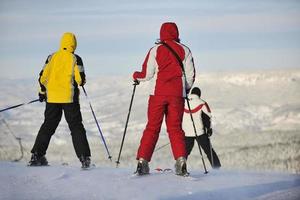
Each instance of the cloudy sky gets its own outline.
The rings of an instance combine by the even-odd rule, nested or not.
[[[141,0],[113,1],[96,0],[88,1],[69,1],[53,0],[49,1],[31,0],[0,0],[0,77],[21,78],[37,77],[47,56],[58,49],[61,35],[65,32],[73,32],[77,36],[78,46],[76,53],[82,57],[86,70],[87,76],[108,75],[130,75],[132,71],[140,69],[146,53],[159,36],[160,25],[167,21],[172,21],[178,24],[182,43],[188,45],[192,51],[198,72],[205,71],[217,71],[300,68],[300,0],[214,0],[210,1],[194,0],[159,0],[145,1]]]

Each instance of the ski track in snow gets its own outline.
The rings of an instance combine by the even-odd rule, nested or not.
[[[263,173],[244,171],[213,170],[207,174],[200,171],[191,171],[191,177],[181,177],[169,172],[162,173],[151,171],[150,175],[139,177],[132,174],[132,169],[120,168],[112,168],[96,167],[90,170],[82,170],[76,166],[66,166],[56,165],[45,167],[28,167],[23,163],[18,163],[0,162],[0,199],[15,199],[22,200],[29,199],[33,200],[54,199],[58,200],[95,199],[140,199],[149,200],[153,199],[172,200],[200,199],[211,200],[255,199],[266,200],[295,200],[300,198],[300,176],[291,174],[281,173]]]

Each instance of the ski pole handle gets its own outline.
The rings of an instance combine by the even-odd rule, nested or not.
[[[139,85],[140,83],[140,81],[136,80],[134,80],[134,84],[132,85]]]

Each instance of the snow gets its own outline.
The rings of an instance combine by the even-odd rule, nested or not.
[[[210,173],[204,176],[202,172],[202,162],[195,146],[188,160],[188,168],[192,173],[192,178],[185,179],[169,174],[156,174],[140,179],[131,176],[136,166],[135,158],[140,139],[147,120],[146,116],[149,84],[145,83],[137,87],[121,158],[120,168],[115,170],[115,164],[109,161],[90,110],[89,104],[82,92],[81,96],[81,107],[83,119],[92,153],[92,162],[98,167],[87,172],[79,170],[79,163],[74,151],[67,123],[63,118],[53,137],[46,155],[51,167],[41,168],[31,168],[25,167],[30,158],[30,152],[37,133],[43,121],[44,103],[35,103],[0,113],[0,190],[0,199],[33,199],[39,190],[46,191],[45,199],[65,199],[76,198],[76,194],[83,193],[90,199],[116,199],[118,192],[126,199],[202,199],[220,199],[220,195],[227,199],[296,199],[295,195],[299,198],[300,143],[300,70],[274,70],[272,71],[236,72],[214,72],[198,74],[195,85],[202,89],[202,96],[209,104],[213,113],[213,125],[214,133],[211,139],[214,148],[219,156],[222,166],[222,171],[212,171],[206,158],[205,162]],[[87,83],[85,87],[114,161],[118,155],[133,87],[130,76],[87,77]],[[37,98],[37,79],[0,79],[0,109],[29,101]],[[150,166],[151,169],[159,168],[171,168],[174,164],[170,146],[165,147],[154,153]],[[157,148],[169,142],[165,126],[163,124]],[[21,138],[24,153],[24,157],[19,164],[7,162],[21,157],[19,144],[13,135]],[[68,166],[61,165],[68,162]]]
[[[217,200],[249,199],[296,200],[300,198],[300,176],[283,173],[264,173],[239,171],[213,170],[206,174],[201,171],[191,171],[191,177],[183,177],[177,176],[170,172],[163,173],[152,171],[150,175],[142,177],[134,176],[132,169],[122,168],[115,168],[95,167],[90,170],[82,170],[77,166],[66,166],[56,165],[44,167],[28,167],[23,163],[18,163],[0,162],[0,178],[1,182],[0,187],[0,199],[16,199],[21,200],[25,199],[38,200],[49,199],[66,200],[87,199],[91,200],[96,199],[133,199],[143,199],[145,200],[158,199],[168,200],[166,199],[179,200],[194,199]]]

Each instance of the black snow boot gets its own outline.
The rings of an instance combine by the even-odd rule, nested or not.
[[[149,168],[148,161],[147,161],[142,158],[141,157],[138,161],[137,168],[135,173],[137,173],[139,175],[144,175],[149,174],[150,169]]]
[[[33,153],[31,157],[31,159],[28,164],[28,166],[48,166],[48,162],[45,156],[43,155],[41,156],[36,153]]]
[[[90,157],[86,156],[81,156],[80,159],[79,159],[82,164],[82,167],[80,168],[85,169],[90,168],[90,165],[91,161]]]

